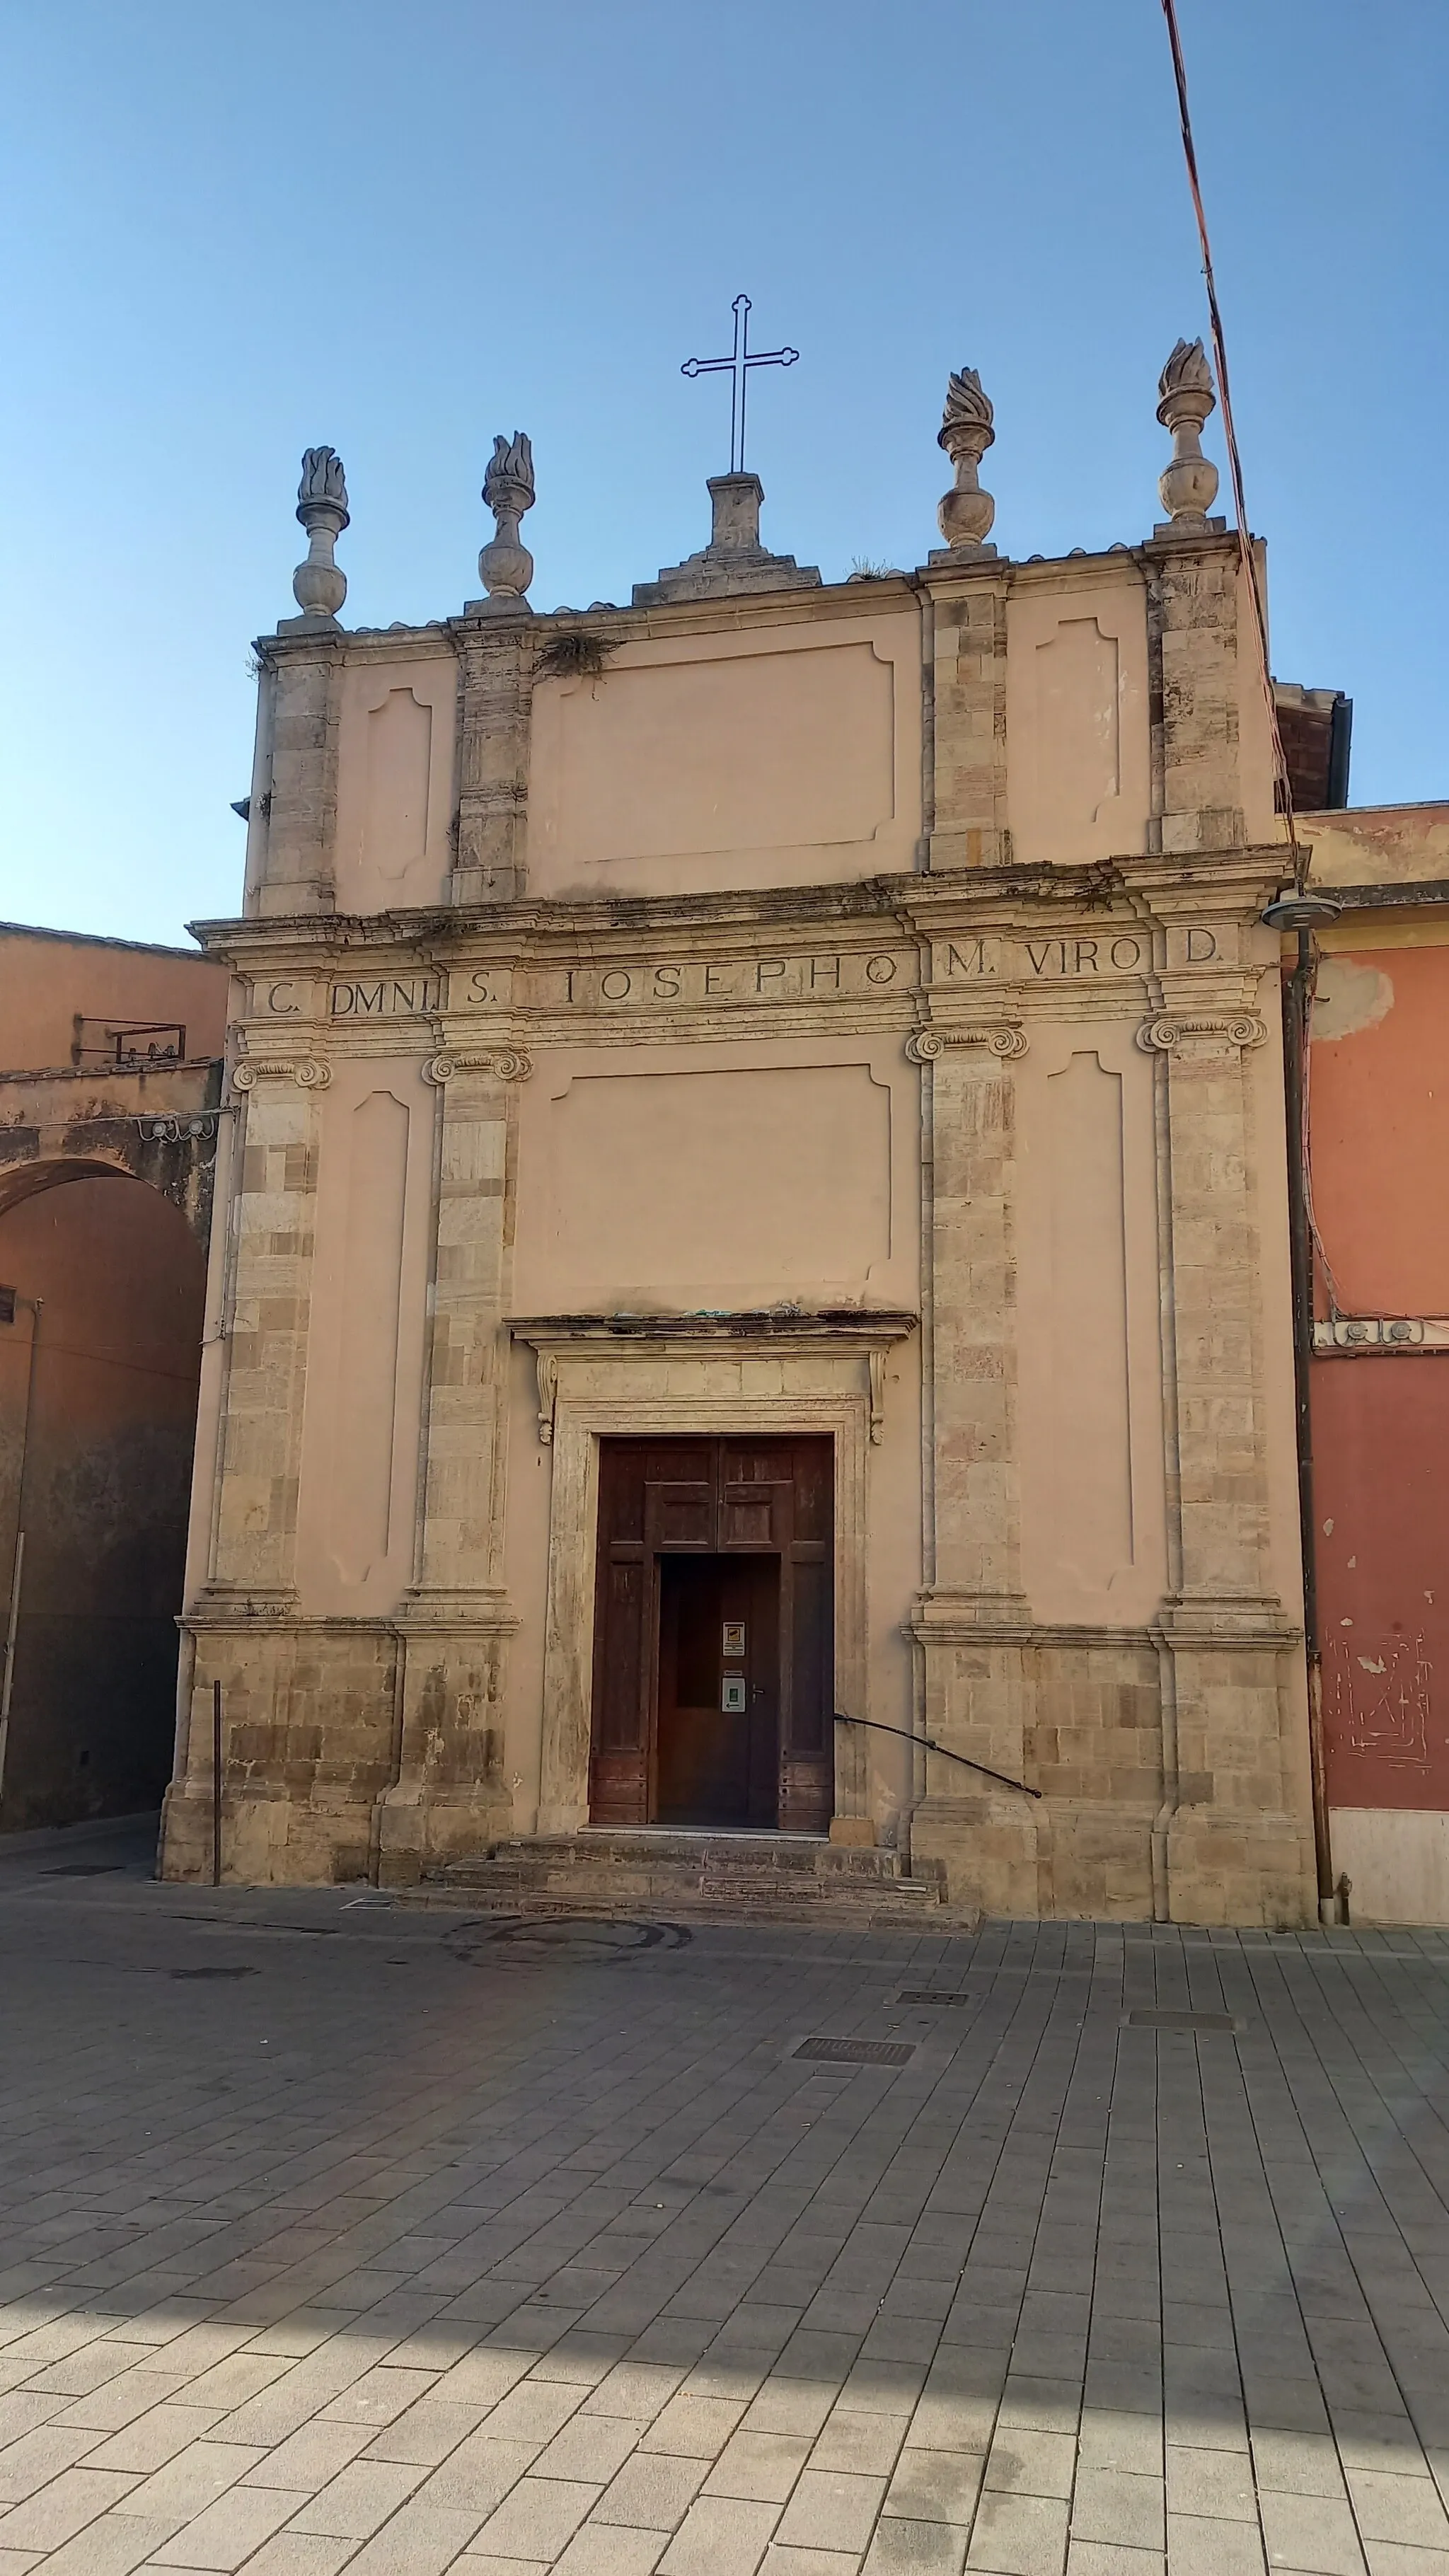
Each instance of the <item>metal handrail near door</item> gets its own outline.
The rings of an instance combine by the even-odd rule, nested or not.
[[[940,1755],[1032,1798],[1040,1800],[1044,1793],[1038,1789],[1011,1778],[939,1744],[935,1740],[883,1723],[834,1711],[835,1724],[858,1725],[895,1736],[911,1745]]]

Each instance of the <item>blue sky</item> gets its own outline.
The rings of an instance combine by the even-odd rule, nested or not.
[[[476,593],[483,468],[496,430],[532,433],[540,497],[527,523],[538,607],[616,597],[706,539],[705,475],[727,462],[727,390],[679,375],[682,359],[726,347],[733,294],[749,291],[760,345],[796,344],[802,363],[754,379],[750,460],[766,483],[766,541],[840,579],[855,560],[924,561],[947,472],[934,442],[948,369],[973,362],[997,406],[997,440],[984,465],[1003,551],[1019,556],[1140,538],[1158,513],[1155,378],[1174,338],[1206,321],[1159,0],[742,0],[708,11],[693,0],[347,0],[328,10],[150,0],[9,0],[0,47],[6,375],[0,734],[0,914],[65,927],[176,941],[186,920],[237,909],[252,718],[248,641],[290,611],[299,451],[328,440],[345,458],[354,523],[341,542],[351,624],[440,617]],[[1354,802],[1445,796],[1443,600],[1449,552],[1438,456],[1449,393],[1448,16],[1436,0],[1180,0],[1253,522],[1269,539],[1276,670],[1355,696]]]

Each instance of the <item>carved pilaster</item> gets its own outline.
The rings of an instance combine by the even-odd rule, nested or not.
[[[258,648],[268,666],[270,753],[264,839],[258,852],[249,851],[252,911],[279,917],[335,910],[334,856],[338,782],[338,741],[345,638],[321,622],[297,621],[307,631],[266,639]]]
[[[1148,619],[1156,806],[1152,835],[1164,856],[1241,847],[1246,838],[1239,715],[1245,697],[1257,690],[1252,637],[1239,622],[1240,560],[1235,537],[1206,536],[1197,541],[1166,537],[1143,548],[1148,575]]]
[[[930,863],[933,870],[996,866],[1008,860],[1006,748],[1007,591],[1010,573],[978,564],[959,571],[947,561],[923,574],[932,602],[934,737],[933,813]]]
[[[511,1227],[507,1209],[517,1086],[532,1067],[517,1048],[450,1050],[424,1068],[440,1091],[434,1301],[426,1397],[424,1481],[417,1584],[399,1619],[404,1639],[402,1757],[398,1781],[381,1805],[378,1868],[384,1884],[415,1882],[425,1867],[508,1829],[512,1812],[503,1734],[503,1664],[507,1639],[516,1625],[502,1589],[509,1345],[502,1326]]]
[[[1164,992],[1168,1008],[1138,1031],[1138,1043],[1157,1058],[1162,1233],[1166,1463],[1171,1591],[1159,1621],[1163,1673],[1165,1803],[1158,1831],[1164,1909],[1174,1921],[1291,1923],[1312,1917],[1315,1883],[1300,1664],[1285,1653],[1299,1633],[1273,1588],[1270,1395],[1265,1342],[1276,1326],[1265,1278],[1266,1227],[1287,1222],[1281,1192],[1268,1197],[1279,1169],[1255,1059],[1271,1035],[1246,978],[1237,993]]]
[[[451,898],[458,904],[506,902],[524,893],[526,881],[527,806],[531,731],[533,641],[526,622],[468,617],[455,624],[460,662],[459,813]]]
[[[232,1209],[235,1255],[232,1325],[218,1467],[219,1507],[208,1589],[289,1597],[294,1589],[298,1491],[313,1271],[320,1136],[319,1094],[329,1078],[326,1066],[309,1057],[246,1059],[233,1078],[245,1105],[237,1193]]]
[[[1021,1520],[1017,1388],[1019,1360],[1016,1267],[1016,1087],[1010,1060],[1025,1050],[1020,1030],[919,1033],[914,1047],[929,1069],[931,1358],[927,1387],[931,1488],[928,1582],[912,1626],[922,1660],[925,1733],[940,1743],[1009,1776],[1021,1777],[1028,1715],[1028,1607],[1021,1590]],[[912,1849],[920,1865],[935,1861],[947,1871],[953,1896],[999,1913],[1036,1911],[1036,1838],[1031,1803],[937,1756],[925,1756],[925,1797],[912,1818]],[[957,1875],[969,1852],[969,1879]]]

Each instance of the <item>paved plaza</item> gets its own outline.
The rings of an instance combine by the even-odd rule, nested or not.
[[[27,1838],[0,1857],[4,2083],[0,2113],[0,2576],[246,2569],[248,2576],[744,2576],[1159,2576],[1262,2576],[1449,2576],[1449,1937],[1437,1934],[1208,1935],[1134,1927],[993,1924],[972,1938],[714,1926],[519,1924],[395,1905],[366,1891],[208,1891],[152,1884],[134,1835]],[[809,2041],[877,2043],[867,2059],[796,2052]]]

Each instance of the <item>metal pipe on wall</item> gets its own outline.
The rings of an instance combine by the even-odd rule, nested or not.
[[[1312,931],[1298,927],[1296,962],[1285,987],[1284,1035],[1296,1441],[1301,1536],[1315,1857],[1320,1910],[1333,1903],[1333,1881],[1323,1744],[1311,1410],[1311,1370],[1313,1347],[1313,1259],[1307,1176],[1306,1080],[1314,975]]]

